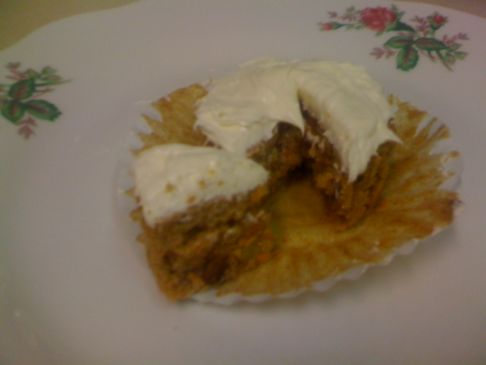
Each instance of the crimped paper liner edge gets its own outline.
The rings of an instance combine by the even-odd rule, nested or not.
[[[272,300],[277,300],[294,298],[304,293],[314,292],[321,293],[331,289],[337,282],[357,280],[369,269],[378,266],[386,266],[397,257],[412,254],[419,243],[428,240],[448,227],[437,227],[430,235],[426,237],[405,242],[379,262],[355,266],[337,275],[318,280],[310,286],[278,294],[262,294],[246,296],[239,293],[234,293],[221,295],[217,294],[218,288],[194,294],[187,300],[200,303],[228,306],[239,303],[250,303],[257,304]],[[463,165],[461,156],[453,158],[447,158],[447,153],[458,149],[453,144],[453,139],[450,137],[437,143],[432,149],[431,154],[443,154],[442,169],[444,174],[454,174],[441,184],[440,189],[451,191],[458,191]],[[121,168],[117,175],[119,192],[124,192],[132,185],[131,166],[133,162],[133,156],[125,154],[122,158]],[[132,150],[143,145],[137,136],[137,132],[150,132],[146,124],[140,121],[127,139],[126,143]],[[125,193],[118,203],[122,205],[122,210],[128,210],[127,206],[134,207],[133,200],[127,203]],[[434,117],[428,115],[420,124],[417,133]],[[445,123],[437,122],[431,133]],[[454,216],[457,216],[459,204],[454,207]],[[137,226],[137,232],[141,229]]]
[[[378,266],[386,266],[392,262],[397,256],[404,256],[413,253],[418,244],[431,238],[448,227],[437,227],[434,231],[426,237],[405,242],[399,247],[394,250],[380,262],[355,266],[341,274],[318,280],[308,287],[302,288],[279,294],[262,294],[247,296],[238,293],[226,294],[221,296],[217,294],[217,289],[213,289],[193,295],[190,299],[200,303],[222,305],[227,306],[244,302],[256,304],[272,300],[295,298],[301,294],[308,292],[314,292],[321,293],[330,289],[337,283],[341,281],[349,281],[359,279],[368,269]],[[431,154],[443,154],[444,158],[442,161],[442,170],[445,175],[452,173],[452,176],[445,180],[439,188],[444,190],[453,191],[457,191],[460,185],[460,180],[463,167],[462,159],[460,155],[453,158],[446,158],[447,153],[456,150],[450,137],[441,141],[432,149]],[[454,221],[461,205],[461,203],[454,205]],[[440,127],[444,123],[440,122],[436,124],[436,128]],[[429,120],[426,119],[421,122],[422,126]]]

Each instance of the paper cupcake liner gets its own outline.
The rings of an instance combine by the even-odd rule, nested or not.
[[[419,241],[415,240],[407,243],[388,256],[382,261],[373,265],[362,265],[348,270],[338,275],[330,277],[317,281],[307,288],[303,288],[275,295],[265,294],[249,296],[245,296],[238,293],[218,296],[217,290],[211,290],[199,293],[190,298],[195,301],[206,304],[214,304],[227,306],[244,302],[256,304],[271,300],[291,299],[307,292],[313,292],[320,293],[328,291],[336,284],[341,281],[353,281],[358,279],[369,269],[375,266],[387,266],[395,257],[409,255],[414,251]]]
[[[395,154],[403,159],[396,164],[402,168],[400,178],[394,184],[413,196],[415,186],[433,208],[430,213],[418,202],[418,213],[425,214],[424,223],[416,220],[410,212],[401,214],[394,211],[398,223],[403,231],[397,234],[390,231],[390,224],[383,223],[386,232],[382,234],[376,229],[371,229],[369,238],[363,248],[353,240],[353,235],[339,242],[340,248],[335,251],[332,244],[313,238],[310,251],[304,246],[297,248],[283,247],[283,258],[269,262],[256,269],[242,275],[215,288],[194,295],[189,299],[197,302],[221,305],[229,305],[241,302],[256,303],[278,299],[293,298],[305,292],[325,292],[341,281],[358,279],[371,267],[388,265],[398,256],[412,254],[417,244],[438,233],[448,226],[452,221],[458,202],[456,191],[459,185],[462,163],[453,146],[446,127],[429,116],[408,104],[391,97],[390,101],[396,108],[396,119],[408,122],[396,128],[398,133],[404,141],[402,151]],[[171,143],[171,137],[156,131],[160,123],[155,117],[144,124],[137,125],[136,131],[129,137],[127,155],[123,156],[117,184],[121,193],[134,185],[130,175],[131,164],[133,157],[130,151],[142,147],[149,147],[158,143]],[[127,217],[135,205],[132,199],[128,199],[126,194],[119,194],[119,205]],[[379,206],[375,215],[361,224],[354,236],[359,237],[360,228],[365,235],[367,226],[377,225],[380,217]],[[408,229],[400,219],[407,224],[415,223]],[[400,200],[389,199],[396,206]],[[194,141],[190,138],[183,142],[190,144]],[[430,186],[430,189],[423,190],[423,186]],[[297,255],[292,254],[291,250],[297,250]],[[178,100],[173,94],[171,100]],[[421,183],[414,181],[416,176]]]
[[[215,289],[196,294],[191,299],[197,302],[221,305],[230,305],[243,302],[256,304],[271,300],[294,298],[301,294],[311,292],[322,293],[332,288],[337,282],[344,281],[357,280],[370,268],[378,266],[387,266],[398,256],[409,255],[413,253],[418,244],[424,242],[447,228],[447,224],[434,227],[432,232],[424,237],[411,239],[399,244],[380,260],[376,262],[356,265],[333,275],[318,279],[304,287],[299,288],[274,294],[265,293],[253,295],[246,295],[238,292],[222,294]],[[445,138],[437,141],[430,146],[429,156],[440,156],[438,167],[445,179],[437,189],[452,192],[456,192],[460,184],[460,178],[463,166],[461,158],[455,151],[452,139]],[[429,136],[433,136],[447,129],[445,125],[424,114],[420,123],[416,129],[416,134],[424,132]],[[460,205],[458,200],[452,201],[453,216]],[[409,107],[416,111],[413,107],[394,99],[394,102],[403,107]]]

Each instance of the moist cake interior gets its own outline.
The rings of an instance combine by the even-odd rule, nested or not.
[[[354,182],[349,182],[346,174],[341,171],[340,163],[335,150],[311,115],[303,111],[307,123],[304,134],[296,127],[284,122],[276,124],[272,138],[255,146],[247,152],[248,157],[262,165],[270,174],[267,183],[246,194],[237,195],[229,199],[219,198],[190,207],[187,211],[174,215],[152,227],[146,224],[139,208],[132,216],[142,225],[144,233],[141,239],[146,246],[150,264],[163,290],[173,299],[185,298],[200,291],[227,281],[272,259],[279,251],[279,229],[275,224],[278,220],[277,213],[272,207],[278,194],[294,186],[300,186],[306,204],[302,206],[297,205],[296,209],[316,209],[325,211],[325,220],[332,220],[339,229],[345,229],[358,223],[377,202],[388,173],[388,164],[384,156],[391,150],[393,142],[384,144],[370,161],[369,166]],[[196,98],[192,106],[183,99],[184,88],[159,101],[155,107],[173,111],[179,100],[187,103],[182,106],[193,114]],[[188,135],[194,134],[195,145],[206,144],[192,127],[195,115],[190,115],[178,126]],[[159,133],[167,133],[166,125],[172,121],[166,114],[165,122],[158,125],[156,120],[148,120],[150,126],[162,128]],[[199,85],[186,88],[186,93],[194,90],[203,96]],[[309,206],[306,196],[315,196],[315,201]],[[158,143],[145,143],[144,149]],[[144,137],[156,139],[157,133]],[[169,126],[169,134],[176,134],[171,130],[175,126]]]
[[[138,239],[145,247],[150,266],[162,291],[172,300],[181,300],[211,289],[222,295],[237,293],[244,296],[267,294],[276,295],[308,287],[318,280],[336,275],[357,266],[373,264],[384,260],[397,249],[411,240],[422,239],[451,223],[458,196],[456,192],[440,189],[441,184],[452,176],[443,171],[443,161],[458,157],[456,150],[431,155],[431,149],[450,134],[445,126],[435,127],[437,121],[424,122],[427,114],[392,97],[389,102],[398,108],[390,126],[402,140],[401,144],[384,143],[369,162],[368,168],[351,184],[340,168],[336,153],[325,137],[317,139],[311,134],[322,134],[309,114],[304,112],[307,122],[305,133],[285,123],[278,124],[272,139],[249,150],[248,155],[271,172],[267,182],[244,194],[236,195],[230,199],[217,198],[205,203],[193,206],[182,213],[174,215],[154,226],[146,224],[140,203],[131,216],[143,229]],[[161,115],[161,120],[144,116],[152,132],[138,134],[143,146],[133,153],[137,155],[156,146],[177,143],[194,146],[209,145],[204,136],[194,128],[196,103],[207,93],[205,88],[196,84],[177,90],[153,104]]]

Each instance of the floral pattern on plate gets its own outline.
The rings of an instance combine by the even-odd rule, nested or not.
[[[8,83],[0,83],[0,108],[2,116],[14,125],[18,127],[18,133],[26,139],[28,139],[35,134],[34,128],[38,126],[37,121],[41,120],[53,122],[62,114],[57,106],[40,97],[53,91],[55,86],[64,83],[68,81],[59,76],[54,68],[46,66],[39,71],[30,68],[22,71],[20,62],[10,62],[6,67],[9,73],[6,77],[10,82]]]
[[[373,31],[377,36],[392,32],[396,33],[386,40],[381,47],[375,47],[369,54],[377,59],[394,57],[398,70],[409,71],[416,67],[422,55],[434,62],[438,61],[451,72],[453,65],[467,56],[467,52],[461,50],[462,42],[469,39],[467,34],[462,32],[451,36],[449,35],[438,36],[436,32],[448,23],[448,18],[438,12],[425,16],[413,16],[408,22],[404,21],[405,12],[401,11],[394,5],[389,7],[382,6],[359,9],[353,6],[348,7],[342,15],[334,11],[327,12],[331,21],[319,23],[320,29],[324,31],[332,31],[342,28],[346,30],[356,30],[367,29]]]

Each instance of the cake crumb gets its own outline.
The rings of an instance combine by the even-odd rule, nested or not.
[[[168,193],[169,193],[175,190],[175,186],[170,183],[168,183],[165,187],[165,192]]]
[[[203,189],[207,188],[207,184],[205,180],[202,179],[198,181],[198,184],[201,189]]]

